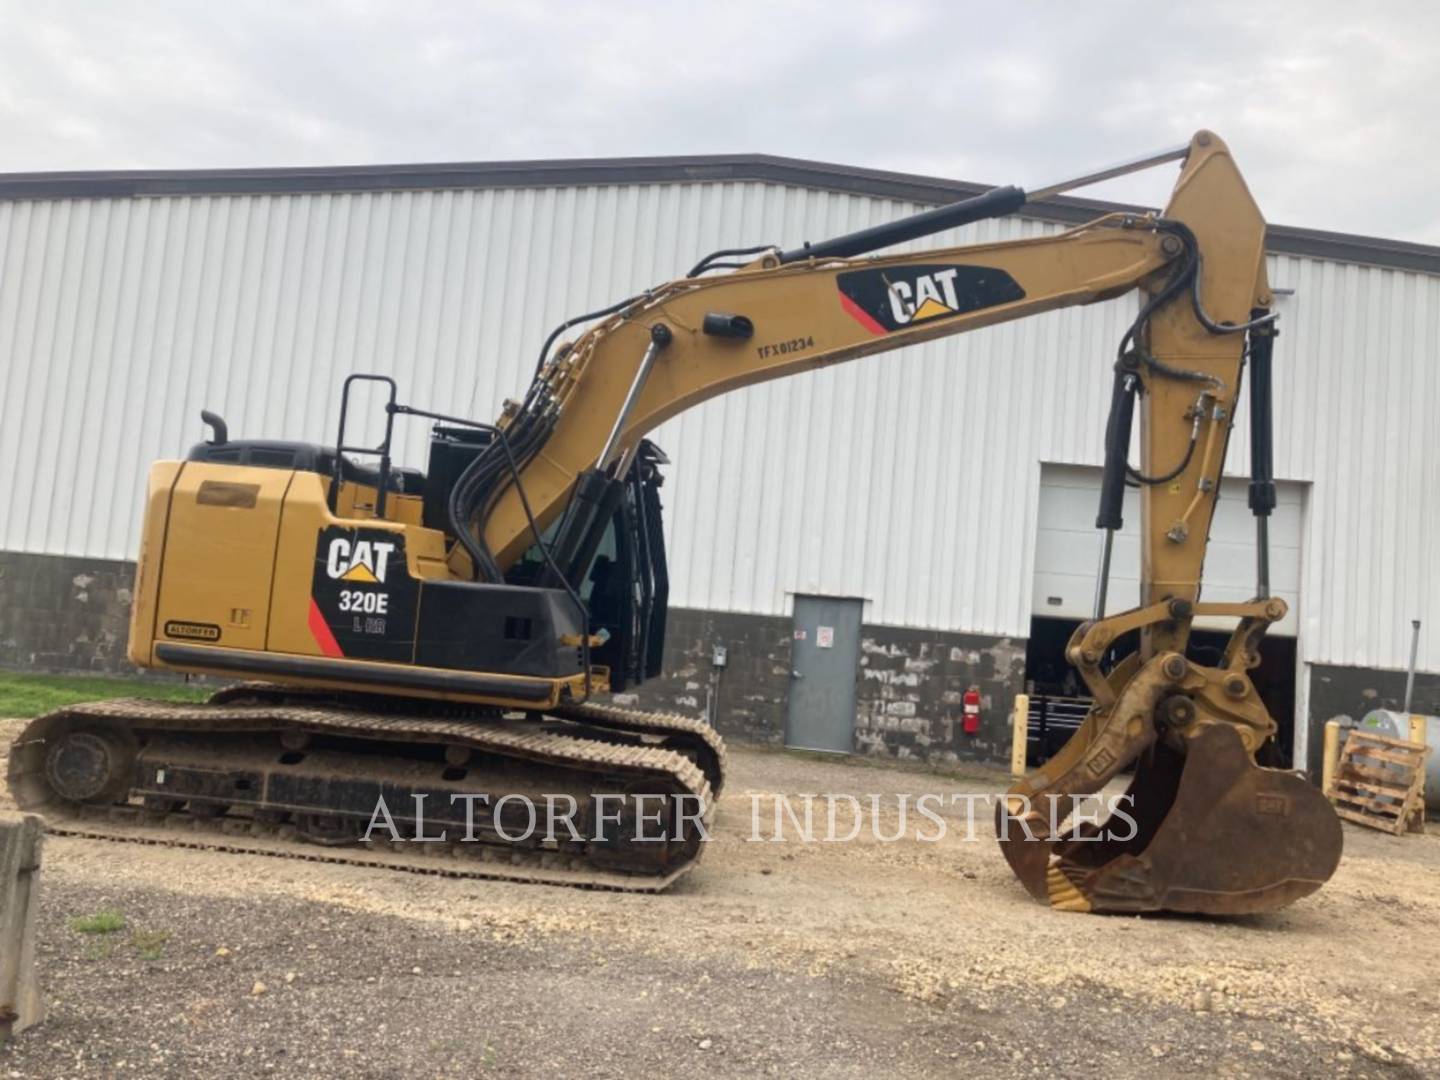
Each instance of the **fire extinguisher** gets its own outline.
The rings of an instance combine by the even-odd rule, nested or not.
[[[962,702],[963,714],[962,727],[965,734],[972,736],[978,734],[980,723],[980,703],[981,699],[978,686],[972,684],[963,694]]]

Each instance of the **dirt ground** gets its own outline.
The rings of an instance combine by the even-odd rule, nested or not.
[[[41,889],[40,959],[50,1019],[0,1050],[0,1077],[169,1076],[781,1075],[1027,1075],[1440,1076],[1440,1035],[1434,974],[1440,967],[1440,833],[1403,839],[1346,826],[1346,856],[1329,887],[1280,914],[1224,920],[1102,917],[1056,914],[1026,897],[986,833],[969,843],[955,819],[945,840],[884,843],[865,835],[851,843],[750,842],[752,796],[828,792],[889,796],[883,827],[896,826],[895,794],[1000,791],[999,774],[948,776],[735,748],[715,839],[697,871],[666,895],[645,896],[417,876],[375,869],[50,837]],[[123,912],[128,928],[109,935],[77,933],[70,920],[106,909]],[[0,720],[0,743],[8,744],[21,724]]]

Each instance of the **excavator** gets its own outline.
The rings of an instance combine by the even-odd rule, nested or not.
[[[642,891],[661,891],[695,867],[724,777],[725,746],[708,724],[681,716],[621,708],[601,698],[661,674],[668,585],[659,493],[666,457],[646,436],[669,417],[734,388],[1138,290],[1137,314],[1116,348],[1097,528],[1103,531],[1095,610],[1066,646],[1095,703],[1066,748],[998,801],[996,827],[1003,854],[1028,893],[1062,911],[1237,914],[1277,909],[1320,888],[1340,860],[1341,826],[1325,798],[1297,774],[1256,764],[1276,728],[1250,678],[1264,633],[1287,609],[1269,590],[1267,519],[1273,507],[1271,371],[1277,321],[1264,263],[1265,223],[1223,140],[1203,130],[1184,145],[1031,192],[1010,186],[822,242],[718,250],[680,278],[564,322],[543,344],[530,388],[489,425],[400,403],[392,378],[357,373],[344,380],[336,445],[231,438],[220,416],[203,413],[211,434],[182,460],[154,463],[149,476],[128,653],[138,667],[239,680],[200,704],[120,700],[69,706],[32,721],[12,748],[8,781],[18,805],[77,835],[388,865],[418,871]],[[1181,171],[1163,213],[1118,212],[1034,238],[898,254],[873,253],[1106,178],[1177,160]],[[1249,505],[1257,521],[1257,595],[1243,604],[1201,600],[1202,569],[1242,375],[1248,367],[1252,429]],[[1140,488],[1142,577],[1137,607],[1106,614],[1110,558],[1127,484]],[[391,461],[394,422],[414,418],[432,425],[425,473]],[[1208,667],[1186,653],[1194,619],[1236,620],[1220,664]],[[378,445],[347,443],[353,389],[384,403],[384,436]],[[1130,829],[1116,830],[1065,807],[1123,784]],[[566,806],[566,830],[533,828],[540,799]],[[1138,407],[1138,463],[1129,461]]]

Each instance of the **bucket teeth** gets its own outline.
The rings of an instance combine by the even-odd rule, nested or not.
[[[1047,891],[1051,907],[1059,911],[1091,912],[1091,904],[1064,872],[1057,859],[1047,869]]]

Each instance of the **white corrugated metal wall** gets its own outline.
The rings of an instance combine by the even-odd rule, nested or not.
[[[333,440],[341,377],[356,370],[394,374],[412,403],[489,418],[525,384],[541,339],[558,321],[679,273],[699,254],[727,244],[821,238],[913,212],[910,203],[760,183],[725,182],[502,190],[0,202],[0,458],[10,476],[0,495],[0,549],[133,558],[145,466],[200,439],[199,408],[222,411],[236,435]],[[870,621],[1024,637],[1028,630],[1039,460],[1098,465],[1113,349],[1134,305],[1119,301],[1030,320],[739,392],[671,421],[656,437],[675,460],[666,489],[676,605],[785,614],[791,590],[866,596]],[[1427,539],[1439,534],[1440,444],[1428,431],[1440,399],[1440,277],[1284,256],[1270,260],[1273,284],[1288,289],[1279,354],[1278,475],[1309,482],[1300,641],[1305,661],[1396,667],[1405,664],[1410,617],[1440,621],[1440,578]],[[1031,235],[1057,227],[1010,218],[934,238],[947,244]],[[400,459],[423,468],[424,430],[414,423]],[[1421,665],[1440,670],[1440,633],[1425,638]],[[1230,460],[1243,471],[1246,449],[1242,414]]]

